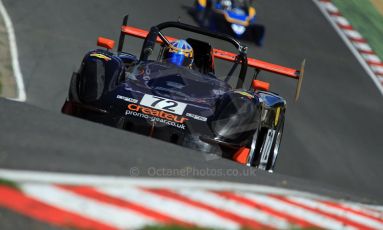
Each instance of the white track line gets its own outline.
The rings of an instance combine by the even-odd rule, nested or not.
[[[50,205],[55,206],[88,218],[94,219],[121,229],[138,229],[146,226],[155,224],[155,221],[131,211],[111,205],[96,201],[92,199],[77,195],[50,185],[38,185],[26,184],[21,186],[24,193],[28,196]]]
[[[320,0],[312,0],[318,7],[321,12],[333,27],[338,34],[348,47],[354,55],[363,68],[367,73],[370,78],[371,78],[381,94],[383,95],[383,86],[378,77],[371,68],[366,62],[363,57],[358,50],[364,50],[371,51],[371,47],[364,43],[356,42],[352,42],[347,36],[343,30],[338,26],[336,22],[343,25],[349,25],[347,19],[335,15],[333,16],[330,15],[329,12],[334,13],[340,12],[338,10],[332,2],[323,2]]]
[[[105,194],[125,200],[156,211],[176,218],[185,221],[196,224],[201,227],[204,227],[216,229],[240,229],[240,225],[234,222],[220,217],[208,211],[204,210],[200,208],[185,204],[172,199],[158,196],[133,187],[127,187],[103,187],[96,189]]]
[[[118,176],[112,176],[90,175],[66,173],[45,172],[22,170],[16,170],[0,169],[0,177],[18,182],[32,182],[39,183],[80,185],[97,186],[132,186],[158,188],[194,188],[210,190],[228,190],[245,191],[269,194],[288,195],[294,195],[312,198],[325,198],[322,196],[310,193],[281,188],[262,185],[249,184],[230,182],[206,180],[184,179],[154,178],[141,178]]]
[[[3,0],[0,0],[0,13],[2,16],[7,30],[10,47],[10,48],[12,63],[13,72],[17,86],[18,90],[18,96],[15,98],[11,98],[11,99],[19,101],[23,101],[22,102],[26,100],[26,95],[24,83],[23,79],[18,58],[18,51],[17,47],[15,34],[13,25],[11,20],[6,10],[2,1]]]

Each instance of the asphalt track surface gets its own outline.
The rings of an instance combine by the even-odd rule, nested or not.
[[[242,166],[226,160],[211,160],[203,154],[176,146],[67,116],[61,115],[59,111],[67,93],[71,72],[77,69],[85,52],[95,47],[96,36],[106,36],[117,40],[122,16],[130,13],[130,25],[146,28],[163,21],[181,19],[184,23],[196,24],[186,11],[193,1],[175,1],[81,0],[37,0],[33,1],[3,0],[15,27],[22,73],[24,77],[29,105],[0,100],[0,129],[3,133],[0,140],[0,167],[4,168],[102,174],[129,175],[131,167],[139,167],[142,176],[147,176],[147,167],[170,168],[193,167],[197,169],[212,168],[234,169],[243,170]],[[263,79],[270,79],[272,89],[290,99],[283,143],[275,175],[257,171],[257,176],[207,177],[211,179],[276,185],[344,197],[346,193],[355,194],[360,198],[383,202],[382,166],[383,146],[381,131],[383,114],[382,97],[360,65],[313,3],[306,0],[294,0],[286,1],[269,0],[257,2],[258,21],[267,26],[265,46],[260,49],[249,44],[249,56],[292,67],[298,67],[303,58],[308,59],[301,100],[295,105],[292,100],[296,82],[264,73]],[[126,43],[132,52],[136,52],[141,48],[138,42]]]

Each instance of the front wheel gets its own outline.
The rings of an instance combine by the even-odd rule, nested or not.
[[[251,166],[253,166],[266,171],[273,172],[279,151],[283,133],[284,121],[283,117],[279,124],[276,128],[260,128],[259,131],[255,133],[252,141],[251,148],[251,152],[252,157],[251,162]]]
[[[280,123],[277,129],[276,135],[273,141],[273,144],[271,149],[269,158],[267,163],[266,170],[273,172],[275,167],[275,165],[278,155],[280,147],[282,140],[284,125],[284,118]]]

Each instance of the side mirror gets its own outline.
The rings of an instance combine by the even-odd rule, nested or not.
[[[253,80],[252,85],[252,86],[254,90],[258,90],[269,91],[270,85],[268,82],[266,82],[258,80]]]
[[[102,37],[98,37],[97,44],[98,46],[103,47],[109,50],[112,49],[113,49],[113,48],[115,44],[115,40],[114,42],[113,40]]]

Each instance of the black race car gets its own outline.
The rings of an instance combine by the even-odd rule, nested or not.
[[[100,37],[97,42],[99,46],[106,48],[93,50],[86,54],[78,71],[72,75],[69,91],[69,95],[62,108],[63,113],[157,138],[204,152],[215,153],[244,164],[266,170],[273,170],[280,146],[285,118],[286,102],[282,97],[269,91],[269,84],[255,79],[260,70],[264,70],[287,76],[298,80],[298,96],[304,69],[296,70],[253,59],[247,57],[247,48],[229,35],[211,32],[200,28],[178,22],[165,22],[151,28],[149,32],[127,25],[128,15],[123,22],[117,52],[112,52],[115,41]],[[238,51],[236,54],[213,48],[208,42],[189,37],[185,40],[192,46],[194,54],[194,64],[188,68],[161,61],[162,51],[176,39],[163,35],[163,29],[174,28],[198,35],[203,35],[228,42]],[[123,46],[126,34],[144,39],[140,57],[123,51]],[[232,62],[232,66],[222,80],[218,76],[214,59],[220,59]],[[251,89],[242,89],[248,67],[255,68]],[[233,88],[229,82],[236,78],[236,84]],[[160,47],[155,43],[161,43]],[[159,55],[155,55],[157,49]]]

